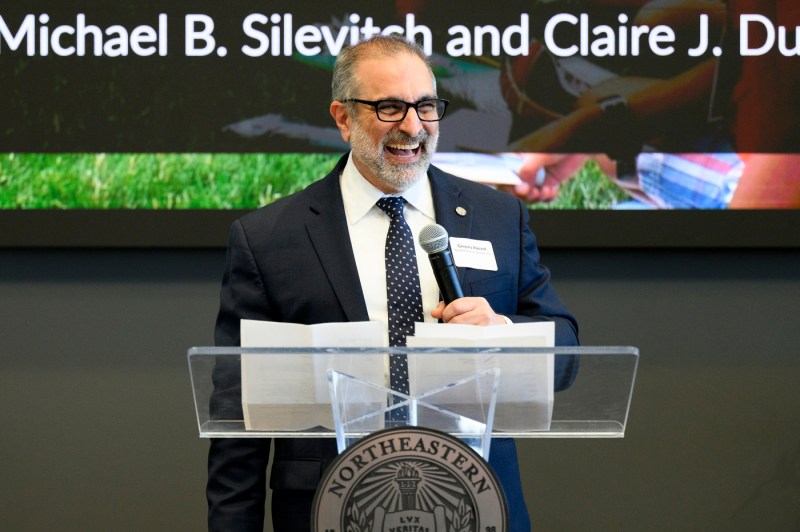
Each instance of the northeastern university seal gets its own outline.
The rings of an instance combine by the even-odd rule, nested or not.
[[[508,512],[501,486],[488,464],[465,443],[445,433],[427,428],[402,427],[378,431],[360,440],[345,450],[326,471],[315,495],[312,514],[312,531],[319,532],[505,532],[508,527]]]

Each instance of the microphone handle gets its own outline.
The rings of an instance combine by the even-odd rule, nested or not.
[[[451,254],[448,250],[437,253],[429,254],[429,257],[437,284],[443,297],[445,304],[448,304],[454,300],[463,297],[463,292],[457,275],[457,271]]]

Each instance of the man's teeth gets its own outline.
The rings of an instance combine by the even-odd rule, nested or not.
[[[414,150],[418,148],[419,147],[419,143],[414,143],[416,144],[390,144],[386,146],[389,148],[401,150]]]

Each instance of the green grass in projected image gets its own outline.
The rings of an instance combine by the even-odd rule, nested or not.
[[[590,160],[577,172],[573,178],[567,180],[560,185],[557,197],[550,202],[529,204],[529,207],[535,209],[563,210],[576,209],[593,209],[597,210],[610,209],[618,202],[631,199],[624,191],[605,175],[596,163]]]
[[[0,209],[253,209],[304,188],[330,171],[340,156],[335,154],[27,154],[0,154]],[[595,164],[590,162],[575,177],[562,184],[559,195],[552,203],[531,205],[535,208],[560,209],[606,209],[625,197],[624,193],[602,174]]]
[[[0,209],[229,209],[254,208],[299,190],[325,175],[335,164],[340,155],[316,154],[92,154],[0,154]]]

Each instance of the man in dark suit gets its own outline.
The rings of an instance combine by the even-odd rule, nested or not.
[[[577,345],[577,325],[549,285],[550,273],[542,266],[524,205],[509,195],[449,175],[429,165],[438,137],[438,123],[447,104],[436,97],[435,80],[422,50],[401,38],[379,37],[342,51],[335,66],[330,112],[352,151],[343,157],[330,174],[302,191],[240,218],[231,229],[215,337],[217,345],[240,345],[239,322],[244,319],[307,323],[377,320],[387,324],[386,272],[383,251],[390,219],[374,203],[385,196],[403,196],[407,223],[415,236],[424,225],[435,222],[445,227],[451,236],[492,242],[498,269],[458,268],[464,296],[446,306],[439,301],[438,290],[423,251],[417,250],[424,320],[483,325],[530,321],[555,321],[558,345]],[[215,439],[210,443],[208,493],[210,530],[262,530],[270,441],[266,439]],[[285,439],[275,441],[271,478],[273,525],[276,531],[308,530],[313,493],[326,467],[337,456],[334,440]],[[521,489],[516,449],[512,439],[493,440],[490,462],[503,486],[510,509],[511,531],[531,529]],[[211,415],[241,416],[238,366],[217,368]],[[573,359],[557,362],[556,388],[568,386],[574,374]]]

